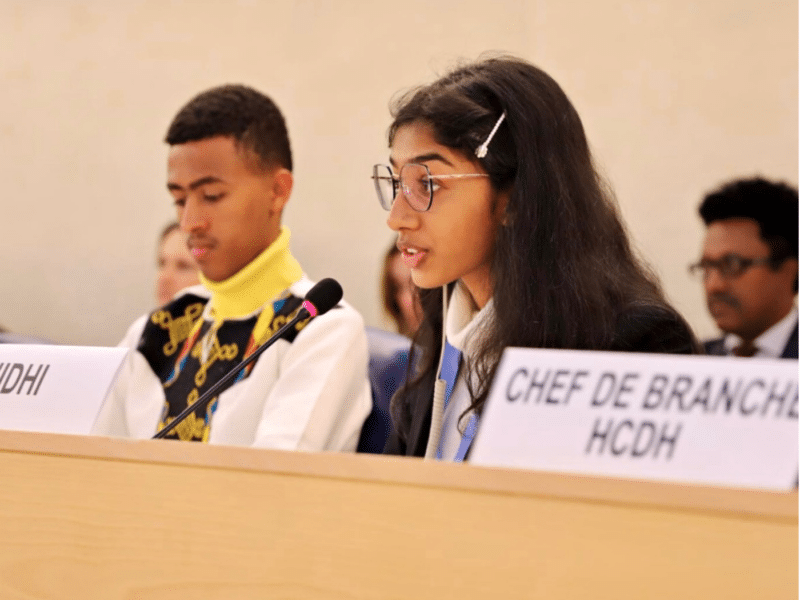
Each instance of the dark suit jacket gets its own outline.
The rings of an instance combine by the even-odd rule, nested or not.
[[[622,313],[618,318],[615,339],[608,351],[684,354],[700,354],[701,349],[688,325],[680,315],[660,307],[646,306],[636,306]],[[384,449],[384,454],[395,454],[413,456],[424,456],[428,440],[432,415],[433,389],[436,374],[432,371],[427,373],[423,382],[406,400],[409,404],[410,422],[407,426],[408,436],[404,439],[399,434],[395,426]]]
[[[798,325],[796,324],[780,357],[783,359],[798,359]],[[717,338],[703,342],[705,350],[708,355],[722,356],[726,355],[724,344],[724,338]]]

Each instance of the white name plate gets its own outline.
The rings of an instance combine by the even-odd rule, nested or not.
[[[127,353],[128,348],[85,347],[46,345],[0,344],[0,429],[56,433],[89,434],[100,407]]]
[[[798,468],[798,361],[714,357],[508,348],[501,360],[469,459],[473,464],[676,482],[787,491],[796,485]]]

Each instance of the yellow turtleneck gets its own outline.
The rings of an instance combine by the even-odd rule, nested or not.
[[[289,251],[290,232],[287,227],[282,227],[280,234],[274,242],[247,265],[231,277],[219,282],[210,281],[201,274],[200,282],[213,293],[210,302],[213,318],[218,323],[226,319],[241,317],[251,314],[265,304],[275,299],[286,289],[302,277],[302,268]],[[271,309],[261,316],[268,318],[267,323],[271,320]]]

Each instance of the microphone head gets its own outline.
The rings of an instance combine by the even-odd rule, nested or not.
[[[326,313],[340,301],[343,295],[343,291],[339,283],[335,280],[331,278],[325,278],[312,287],[305,296],[303,303],[303,307],[314,317]]]

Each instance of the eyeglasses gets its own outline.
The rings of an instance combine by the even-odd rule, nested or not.
[[[382,164],[374,165],[372,177],[380,204],[387,211],[391,209],[399,190],[401,189],[410,207],[419,212],[424,212],[430,209],[434,193],[439,187],[436,180],[488,177],[488,174],[458,174],[432,175],[425,164],[407,163],[400,170],[398,176],[394,175],[390,166]]]
[[[727,279],[740,277],[747,270],[753,266],[761,264],[770,264],[772,261],[771,257],[752,258],[748,258],[735,254],[728,254],[718,259],[714,260],[710,259],[703,259],[699,262],[689,266],[690,273],[694,275],[702,275],[703,280],[709,276],[711,269],[716,269],[722,277]]]

